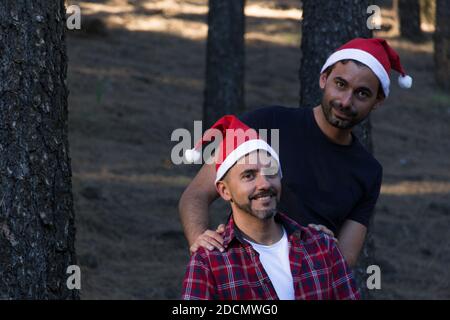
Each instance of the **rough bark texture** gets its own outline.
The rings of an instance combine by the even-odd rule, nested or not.
[[[244,44],[245,22],[244,12],[245,0],[239,0],[227,1],[219,0],[209,0],[207,53],[205,95],[203,110],[203,114],[204,128],[207,128],[223,115],[231,113],[237,114],[244,110],[244,71],[245,55]]]
[[[400,33],[403,38],[415,41],[416,40],[421,40],[423,36],[421,30],[420,8],[420,4],[419,0],[398,0],[398,11],[400,26]]]
[[[75,235],[73,203],[71,188],[71,170],[68,150],[67,101],[68,91],[65,83],[67,64],[65,41],[65,9],[63,0],[16,0],[0,2],[0,299],[70,299],[79,297],[76,291],[68,290],[66,268],[75,263],[74,239]]]
[[[437,0],[436,5],[436,30],[434,36],[434,41],[435,51],[434,55],[435,67],[435,76],[438,86],[445,90],[450,90],[450,19],[450,1],[446,0]]]
[[[365,12],[370,4],[368,0],[345,0],[339,1],[317,0],[303,0],[303,7],[302,38],[301,44],[302,54],[300,73],[300,107],[313,107],[321,103],[322,95],[319,82],[320,69],[329,55],[342,44],[356,37],[362,37],[367,38],[371,37],[371,30],[367,28],[367,20],[370,15]],[[374,244],[370,226],[366,241],[358,265],[355,269],[355,274],[359,287],[364,298],[371,298],[366,286],[367,275],[366,270],[368,265],[374,264]],[[366,119],[353,130],[363,145],[371,152],[373,151],[371,132],[370,119]]]

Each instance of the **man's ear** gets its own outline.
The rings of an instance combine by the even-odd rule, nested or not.
[[[226,201],[231,201],[231,196],[227,183],[223,180],[221,180],[216,183],[216,188],[220,196]]]
[[[326,84],[327,78],[328,77],[326,73],[324,72],[320,74],[319,81],[319,85],[322,90],[324,90]]]

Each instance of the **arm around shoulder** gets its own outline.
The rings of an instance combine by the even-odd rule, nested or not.
[[[218,194],[215,188],[215,168],[213,164],[204,164],[197,174],[182,194],[178,205],[181,222],[183,226],[184,232],[190,247],[198,237],[208,228],[208,210],[209,206],[214,200],[218,198]]]

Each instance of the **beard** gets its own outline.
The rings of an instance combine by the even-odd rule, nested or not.
[[[336,100],[332,100],[328,103],[325,97],[323,97],[321,105],[325,117],[328,123],[337,128],[342,129],[351,129],[365,119],[358,119],[357,115],[358,115],[356,111],[351,111],[352,109],[350,107],[349,111],[342,107],[341,103],[337,102]],[[345,115],[347,119],[343,119],[333,115],[332,110],[334,109]]]
[[[267,190],[250,196],[248,198],[249,201],[245,203],[240,203],[233,199],[233,202],[238,208],[252,216],[253,216],[261,220],[268,220],[274,217],[278,211],[277,206],[278,208],[278,202],[277,193],[275,189],[271,188]],[[258,209],[252,208],[252,201],[259,197],[263,197],[264,196],[271,196],[275,197],[276,202],[276,206],[273,208],[262,209]]]

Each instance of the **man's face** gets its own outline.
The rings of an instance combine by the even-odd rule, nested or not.
[[[351,61],[345,63],[337,62],[330,74],[328,76],[323,72],[320,77],[320,86],[323,90],[322,107],[325,117],[332,126],[342,129],[350,129],[365,119],[368,115],[384,98],[377,96],[379,85],[379,80],[372,71],[368,67],[358,65]]]
[[[240,159],[230,170],[223,180],[218,182],[217,188],[220,194],[225,200],[230,201],[238,208],[247,213],[257,218],[264,220],[272,218],[277,213],[277,205],[280,199],[281,189],[281,181],[279,173],[278,163],[269,155],[263,151],[255,151]]]

